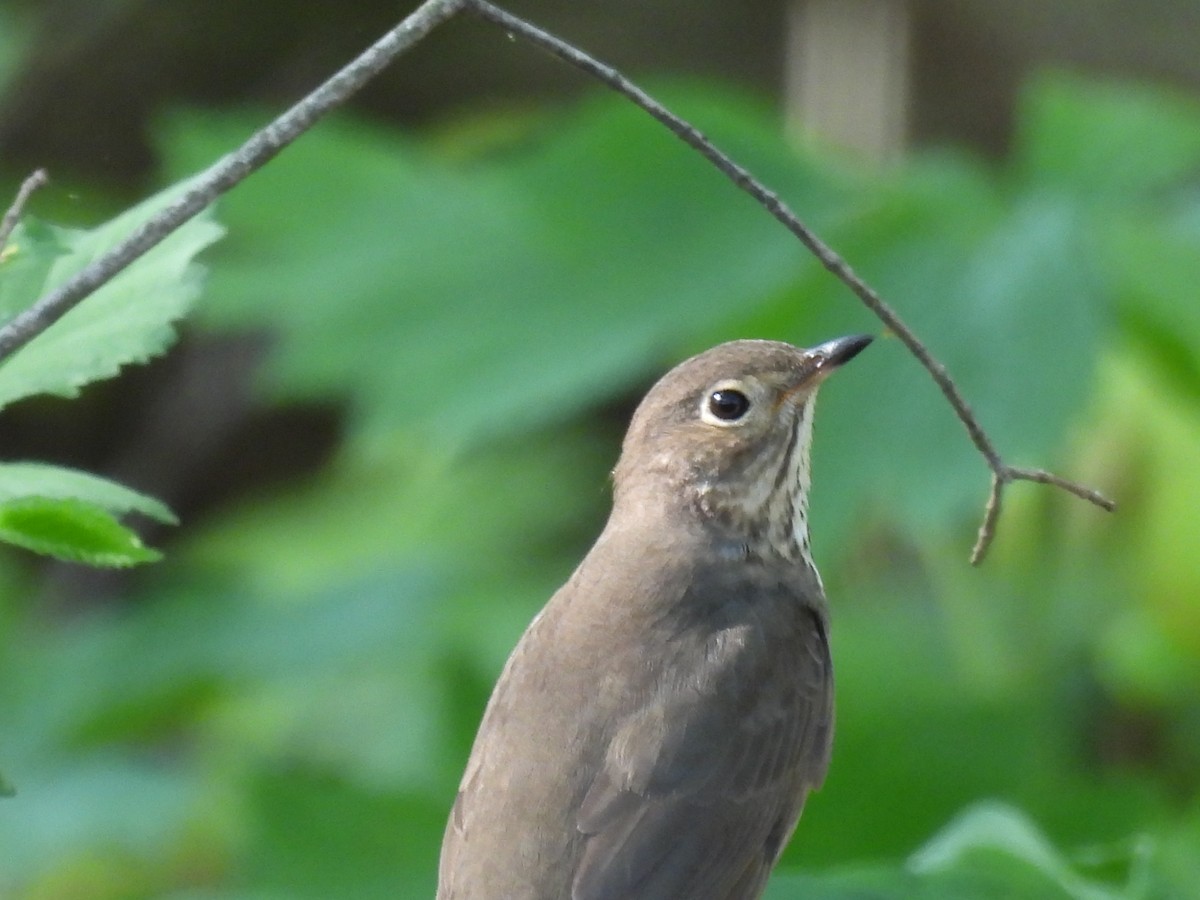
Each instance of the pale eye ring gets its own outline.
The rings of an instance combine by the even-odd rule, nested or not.
[[[750,399],[742,391],[732,388],[722,388],[711,392],[707,399],[707,411],[714,417],[722,422],[728,423],[737,421],[744,417],[751,407]]]

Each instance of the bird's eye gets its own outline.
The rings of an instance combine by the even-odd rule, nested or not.
[[[746,395],[740,391],[732,389],[721,389],[713,392],[708,398],[708,409],[712,415],[723,421],[731,422],[741,419],[750,408],[750,402]]]

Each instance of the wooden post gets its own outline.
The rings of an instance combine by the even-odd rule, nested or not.
[[[907,0],[795,0],[789,10],[786,60],[785,117],[789,136],[798,143],[814,141],[853,150],[864,158],[882,163],[901,156],[906,142],[910,86],[909,67],[911,16]]]

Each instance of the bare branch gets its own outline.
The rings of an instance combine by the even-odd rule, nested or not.
[[[3,250],[22,215],[25,207],[33,193],[47,183],[49,179],[47,172],[43,169],[38,169],[26,178],[19,188],[11,205],[0,221],[0,250]]]
[[[482,17],[546,50],[566,62],[586,72],[635,103],[708,160],[738,187],[753,198],[792,233],[818,260],[823,266],[845,284],[899,339],[929,373],[966,427],[972,442],[992,467],[1000,464],[1000,457],[942,363],[938,361],[892,308],[831,248],[818,238],[780,198],[747,170],[718,148],[697,128],[671,111],[612,67],[597,60],[577,48],[483,0],[470,0],[468,8]]]
[[[1052,485],[1104,509],[1110,512],[1115,511],[1116,503],[1097,491],[1043,470],[1012,467],[1005,466],[1006,481],[1023,480],[1043,484]]]
[[[1095,490],[1043,470],[1022,468],[1001,464],[998,468],[994,468],[991,488],[984,515],[970,559],[972,565],[979,565],[983,560],[994,538],[1000,515],[1004,490],[1014,481],[1022,480],[1054,486],[1110,512],[1116,509],[1115,502]]]
[[[980,533],[971,558],[973,565],[982,561],[991,542],[999,515],[1003,490],[1011,480],[1029,480],[1054,485],[1110,511],[1116,505],[1098,492],[1039,470],[1015,469],[1007,465],[945,368],[894,311],[849,265],[809,229],[778,195],[712,143],[700,130],[674,113],[613,68],[559,38],[483,0],[468,0],[467,9],[514,35],[519,36],[591,76],[633,102],[693,148],[790,231],[828,270],[839,279],[891,330],[930,375],[966,429],[970,439],[993,473],[993,483]]]
[[[993,472],[991,488],[985,508],[984,518],[980,526],[976,542],[971,553],[970,560],[971,565],[977,566],[983,561],[990,547],[994,537],[1002,506],[1003,492],[1007,482],[1004,476],[998,472]]]
[[[770,189],[713,144],[697,128],[675,114],[614,69],[555,36],[483,0],[427,0],[397,26],[329,80],[200,175],[186,194],[136,230],[130,237],[0,329],[0,363],[55,322],[72,307],[268,161],[330,111],[344,103],[392,61],[446,21],[465,9],[532,43],[595,78],[635,103],[704,157],[787,228],[835,276],[893,332],[929,374],[949,403],[993,474],[992,487],[971,562],[981,562],[994,535],[1006,486],[1013,480],[1026,480],[1056,486],[1107,510],[1115,509],[1113,502],[1096,491],[1042,470],[1013,468],[1005,463],[945,368],[890,307]],[[11,231],[30,193],[41,184],[45,173],[36,173],[25,182],[0,226],[0,248]]]
[[[414,46],[434,28],[459,12],[467,0],[428,0],[362,54],[231,153],[202,173],[190,190],[136,230],[127,239],[76,274],[70,281],[43,297],[0,329],[0,362],[8,358],[91,293],[255,171],[264,165],[326,114],[341,105],[396,58]]]

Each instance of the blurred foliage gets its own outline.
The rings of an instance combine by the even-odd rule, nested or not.
[[[344,120],[323,125],[227,198],[219,212],[231,235],[216,250],[199,324],[211,334],[269,334],[259,387],[262,404],[337,403],[347,410],[342,444],[322,471],[279,490],[254,492],[191,524],[120,604],[65,618],[41,608],[15,558],[0,583],[0,765],[19,793],[0,805],[0,893],[20,897],[431,897],[442,824],[491,682],[521,629],[590,543],[606,512],[607,482],[628,404],[670,363],[715,341],[751,335],[808,343],[872,327],[874,321],[772,221],[638,111],[609,96],[517,118],[500,111],[415,136]],[[1115,518],[1036,485],[1014,486],[992,557],[980,571],[965,563],[988,477],[943,399],[896,341],[881,341],[826,388],[816,449],[815,546],[833,605],[840,727],[828,784],[810,802],[770,897],[1183,898],[1200,895],[1200,554],[1195,553],[1200,502],[1200,316],[1195,295],[1200,254],[1200,105],[1161,89],[1049,76],[1029,87],[1012,159],[997,167],[951,152],[916,155],[902,167],[871,174],[826,154],[799,155],[780,141],[770,110],[715,85],[664,84],[662,95],[777,190],[901,312],[949,367],[1006,455],[1094,481],[1121,502]],[[161,132],[175,179],[228,150],[265,116],[181,112]]]

